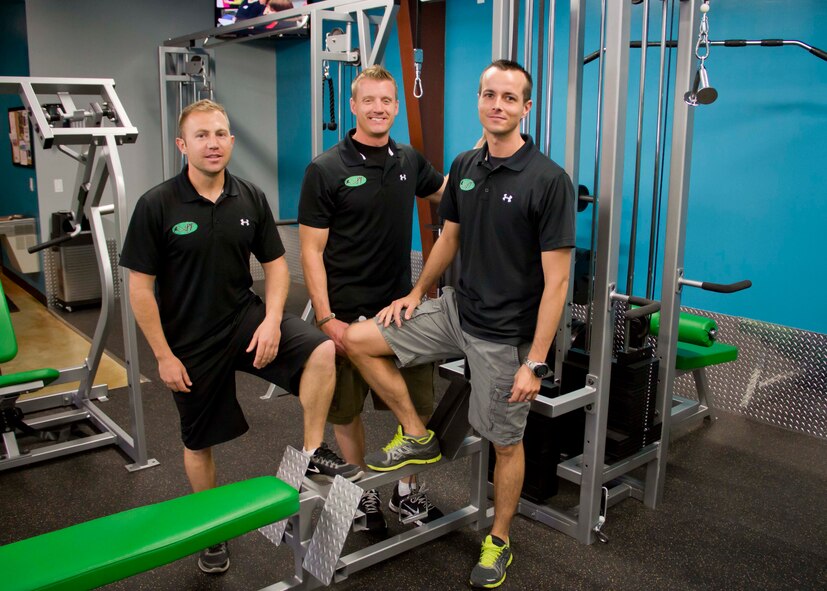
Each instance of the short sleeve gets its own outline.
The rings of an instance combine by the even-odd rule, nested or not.
[[[325,180],[320,168],[315,162],[311,162],[306,168],[301,188],[298,219],[299,223],[316,228],[329,228],[336,208],[334,203],[333,194]]]
[[[426,197],[436,192],[442,185],[444,181],[444,175],[435,169],[427,159],[421,154],[417,150],[413,150],[416,158],[417,166],[417,178],[416,195],[420,197]]]
[[[284,255],[285,250],[278,231],[272,211],[263,192],[257,189],[256,196],[261,212],[261,219],[256,229],[256,238],[253,246],[252,251],[256,258],[261,263],[266,263],[274,260]]]
[[[133,212],[123,246],[119,264],[123,267],[142,273],[154,276],[158,274],[164,250],[163,245],[164,240],[163,217],[159,207],[154,207],[149,198],[144,196],[139,199]]]
[[[572,184],[567,174],[563,172],[549,183],[538,205],[539,230],[540,246],[542,251],[548,251],[563,248],[570,248],[575,246],[575,226],[574,193]]]

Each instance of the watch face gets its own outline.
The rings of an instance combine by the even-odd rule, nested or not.
[[[534,375],[539,378],[542,378],[548,375],[550,371],[549,365],[542,363],[536,365],[533,369]]]

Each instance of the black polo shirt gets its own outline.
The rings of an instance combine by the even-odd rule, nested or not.
[[[394,299],[406,295],[411,288],[410,261],[414,196],[428,196],[440,189],[444,176],[434,169],[423,156],[411,147],[389,140],[387,157],[383,167],[371,162],[354,146],[352,129],[345,139],[313,160],[306,169],[301,191],[298,220],[303,225],[330,230],[323,257],[327,274],[328,294],[332,311],[345,322],[355,321],[360,315],[371,317]]]
[[[540,252],[573,247],[575,243],[574,216],[574,194],[571,181],[565,171],[538,150],[529,135],[523,135],[526,144],[512,156],[494,168],[488,160],[487,146],[460,154],[452,163],[448,184],[438,211],[442,218],[460,224],[462,265],[457,292],[462,328],[470,334],[486,340],[516,345],[533,339],[544,281]]]
[[[273,261],[285,252],[264,194],[258,187],[225,171],[224,193],[214,203],[199,195],[188,178],[186,167],[179,175],[151,189],[140,198],[133,212],[120,260],[121,266],[156,277],[156,292],[164,334],[174,353],[183,358],[203,350],[229,336],[239,315],[255,295],[251,290],[253,281],[249,269],[249,259],[252,252],[261,263]]]

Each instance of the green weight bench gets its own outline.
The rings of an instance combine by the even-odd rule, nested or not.
[[[679,396],[673,396],[672,419],[673,425],[698,417],[703,418],[711,418],[710,391],[706,368],[736,360],[738,356],[738,347],[716,341],[718,329],[715,320],[687,313],[680,313],[675,369],[678,376],[691,372],[698,397],[697,401]],[[653,335],[658,335],[660,314],[654,313],[650,322],[650,330]]]
[[[58,378],[60,374],[58,370],[50,368],[32,370],[0,375],[0,431],[2,431],[3,447],[0,457],[13,458],[20,456],[20,451],[17,442],[15,431],[19,430],[25,434],[35,434],[35,430],[28,426],[22,419],[22,414],[16,407],[16,402],[20,395],[39,390]],[[5,294],[0,282],[0,363],[6,363],[14,359],[18,352],[18,347]]]
[[[67,590],[92,589],[171,562],[252,530],[288,518],[299,511],[299,492],[274,476],[262,476],[151,505],[140,507],[79,524],[0,547],[0,586],[4,591]]]

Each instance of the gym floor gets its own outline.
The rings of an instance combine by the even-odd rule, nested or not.
[[[529,519],[517,517],[511,530],[515,558],[502,589],[610,589],[614,590],[809,589],[827,588],[827,517],[822,509],[827,483],[827,441],[751,421],[738,416],[719,413],[719,419],[684,432],[672,443],[663,503],[654,511],[629,498],[610,509],[605,530],[611,541],[588,546]],[[134,473],[125,471],[126,457],[113,446],[0,473],[0,545],[133,507],[187,494],[176,413],[170,394],[159,381],[152,353],[140,338],[141,372],[152,381],[142,385],[148,451],[161,465]],[[252,429],[246,435],[215,450],[221,484],[275,472],[285,445],[301,445],[300,406],[291,396],[261,401],[268,384],[256,378],[239,373],[237,380],[240,397]],[[346,590],[438,590],[466,588],[468,575],[478,556],[482,532],[464,529],[357,573],[332,588]],[[111,585],[110,589],[195,590],[261,589],[293,574],[292,553],[285,547],[276,549],[262,535],[253,531],[231,542],[231,568],[225,575],[205,575],[197,569],[195,555]],[[467,504],[468,460],[442,464],[425,473],[432,500],[444,510]],[[395,427],[390,414],[370,411],[365,414],[369,450],[385,444]],[[118,389],[101,407],[121,425],[129,425],[126,389]],[[84,334],[92,334],[97,317],[96,309],[62,315]],[[307,298],[302,286],[294,286],[287,308],[300,313]],[[368,534],[354,532],[347,541],[346,553],[371,543]],[[108,347],[115,357],[123,357],[119,318]],[[563,487],[553,504],[573,497],[574,490]],[[388,513],[392,535],[404,529]],[[386,505],[392,488],[381,490]],[[447,386],[439,377],[440,393]]]

